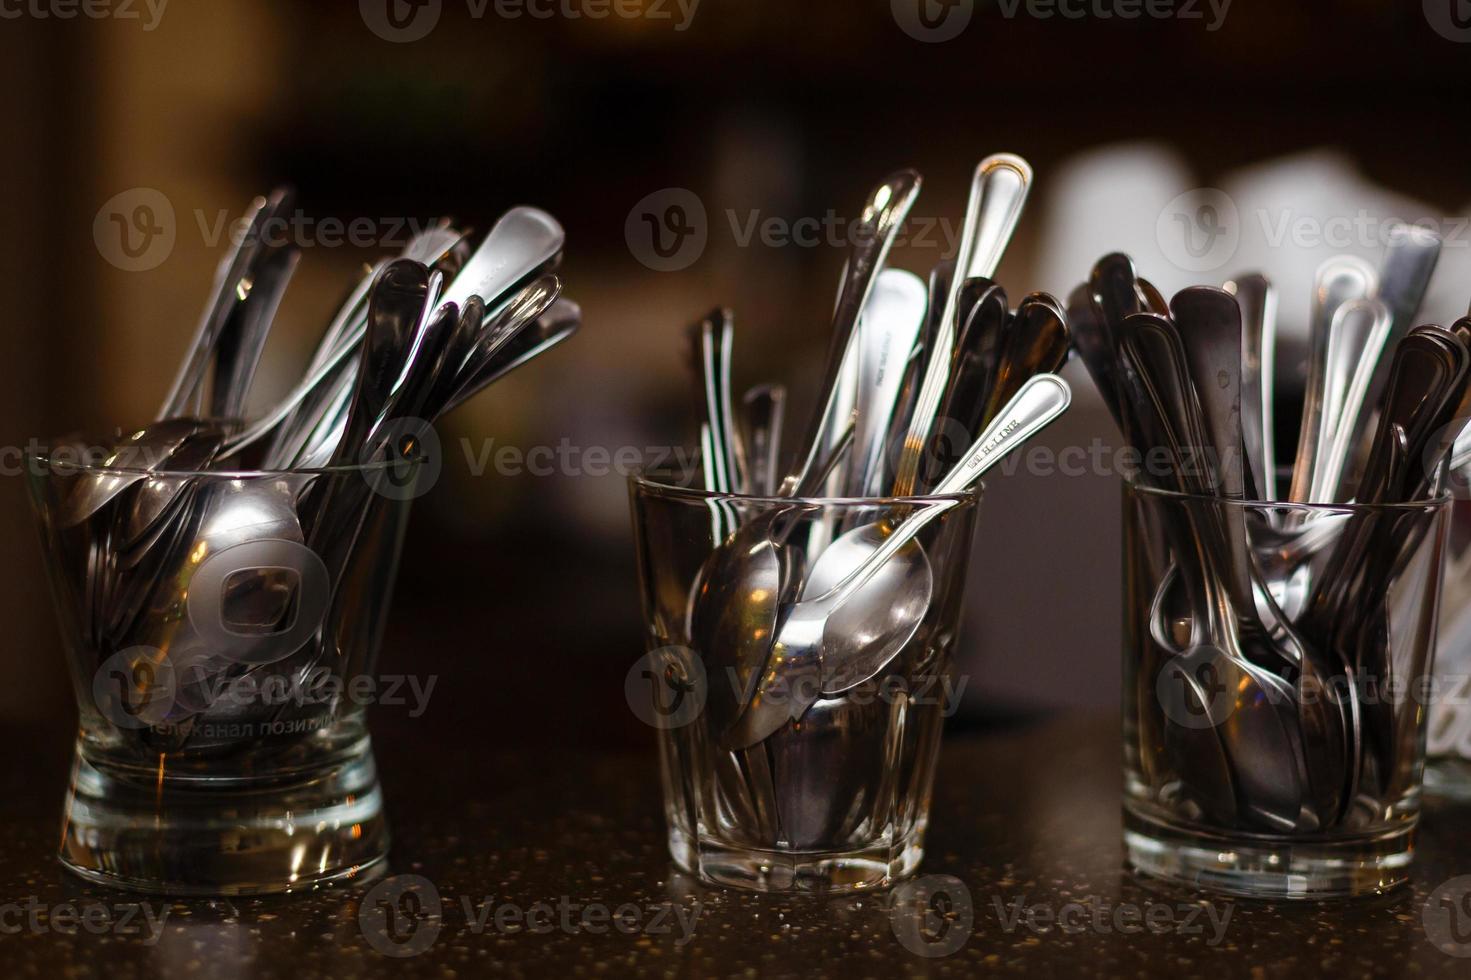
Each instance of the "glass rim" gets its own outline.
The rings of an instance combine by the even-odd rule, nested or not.
[[[979,481],[970,489],[949,494],[860,497],[783,497],[777,495],[711,491],[703,488],[682,486],[658,479],[657,474],[639,471],[629,475],[629,483],[653,496],[702,502],[725,501],[749,504],[776,505],[802,504],[834,508],[865,508],[932,505],[940,503],[949,503],[961,506],[974,506],[982,500],[986,489],[984,481]]]
[[[116,475],[154,477],[235,479],[266,479],[291,476],[312,476],[380,473],[405,463],[421,466],[428,462],[428,457],[420,456],[365,463],[350,463],[317,467],[181,469],[176,468],[114,465],[76,460],[53,458],[55,449],[36,452],[24,451],[24,458],[66,475]]]
[[[1438,496],[1409,501],[1372,504],[1346,503],[1320,503],[1247,499],[1233,499],[1211,494],[1190,493],[1145,485],[1125,477],[1123,483],[1126,491],[1148,497],[1228,505],[1249,510],[1274,510],[1293,511],[1305,514],[1342,514],[1346,515],[1403,512],[1421,512],[1445,508],[1455,500],[1454,494],[1447,490]]]

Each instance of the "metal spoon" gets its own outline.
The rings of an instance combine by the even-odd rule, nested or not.
[[[1379,362],[1384,360],[1392,326],[1392,315],[1381,299],[1349,300],[1336,310],[1328,352],[1328,377],[1335,390],[1326,391],[1325,398],[1336,418],[1331,428],[1331,442],[1326,448],[1320,445],[1312,480],[1311,500],[1332,504],[1346,498],[1345,477],[1350,455],[1355,445],[1353,438]]]
[[[932,430],[948,385],[953,351],[959,326],[956,314],[959,286],[969,279],[992,279],[1021,215],[1032,180],[1032,168],[1022,158],[1009,154],[995,154],[980,162],[973,176],[952,285],[926,355],[927,361],[897,467],[893,495],[908,496],[917,484]]]
[[[1275,437],[1275,356],[1277,332],[1277,293],[1269,281],[1261,274],[1247,274],[1226,283],[1224,288],[1236,298],[1242,313],[1241,396],[1242,427],[1248,479],[1248,496],[1260,500],[1277,500],[1277,484]]]
[[[521,288],[555,263],[565,242],[565,234],[552,216],[533,208],[515,208],[498,221],[444,292],[444,300],[461,306],[472,294],[482,297],[489,308],[496,309],[507,292]],[[332,378],[338,365],[346,363],[367,329],[364,319],[350,323],[331,353],[270,412],[224,446],[221,456],[233,456],[284,423],[307,397]],[[426,252],[449,241],[448,234],[420,244]],[[372,283],[381,280],[382,270]]]
[[[725,739],[731,747],[746,747],[762,741],[791,719],[799,718],[820,693],[838,694],[881,672],[915,634],[927,613],[933,589],[932,572],[922,547],[910,544],[922,529],[956,504],[953,500],[924,505],[895,527],[873,523],[845,533],[823,553],[808,576],[801,600],[782,612],[767,663],[749,703]],[[1033,378],[936,489],[936,496],[956,495],[974,484],[986,470],[1064,411],[1071,397],[1067,384],[1052,374]]]
[[[482,390],[523,365],[570,338],[580,329],[582,316],[580,305],[564,297],[558,297],[546,311],[528,326],[513,333],[492,357],[487,358],[475,374],[463,383],[458,392],[452,396],[441,414],[448,413]]]
[[[941,407],[932,425],[930,459],[925,461],[925,476],[938,480],[950,469],[984,426],[990,392],[997,379],[999,353],[1009,317],[1009,305],[1004,288],[986,278],[975,278],[961,284],[955,305],[956,327],[949,382]]]
[[[885,268],[879,275],[860,321],[857,355],[854,444],[840,478],[844,493],[856,496],[877,496],[883,492],[883,450],[904,380],[906,361],[921,337],[927,309],[926,283],[911,272]]]
[[[1353,256],[1340,256],[1328,260],[1317,269],[1309,328],[1310,352],[1302,421],[1288,500],[1301,503],[1312,502],[1312,483],[1319,452],[1331,444],[1333,436],[1332,427],[1339,421],[1325,400],[1330,390],[1342,390],[1346,385],[1328,375],[1329,370],[1352,365],[1330,365],[1328,361],[1329,338],[1337,309],[1348,300],[1369,298],[1379,284],[1377,274],[1365,261]]]
[[[1294,707],[1295,691],[1282,678],[1257,664],[1281,657],[1260,630],[1241,631],[1243,596],[1223,587],[1223,583],[1240,583],[1241,573],[1216,513],[1201,506],[1191,508],[1175,533],[1180,548],[1193,547],[1200,571],[1190,605],[1191,647],[1180,666],[1192,678],[1208,674],[1229,685],[1226,690],[1235,692],[1234,703],[1226,706],[1231,724],[1212,725],[1230,757],[1246,815],[1280,832],[1296,828],[1302,818],[1304,763],[1300,755],[1302,740]],[[1137,385],[1134,410],[1172,455],[1183,492],[1200,493],[1213,476],[1199,477],[1188,460],[1206,445],[1208,424],[1197,401],[1183,341],[1168,319],[1142,312],[1127,318],[1121,326],[1120,351]],[[1190,296],[1183,305],[1193,307],[1196,297]],[[1239,351],[1239,332],[1231,352]]]
[[[87,520],[127,488],[146,478],[150,472],[164,467],[171,456],[189,440],[202,432],[219,428],[211,423],[185,418],[173,418],[156,422],[127,436],[116,445],[99,468],[82,471],[58,513],[57,524],[61,528],[73,527]]]
[[[258,263],[266,253],[266,233],[271,223],[280,219],[290,205],[292,195],[288,190],[278,189],[267,198],[255,198],[250,205],[248,222],[245,232],[219,264],[210,302],[206,306],[182,364],[156,418],[160,421],[177,417],[191,412],[200,413],[203,407],[201,397],[207,371],[225,329],[249,298]]]
[[[809,496],[817,485],[812,480],[813,471],[819,459],[829,451],[833,443],[832,434],[846,424],[846,419],[835,419],[832,414],[833,403],[840,397],[842,375],[850,347],[854,342],[858,320],[867,303],[876,278],[901,227],[920,190],[921,177],[911,169],[893,175],[873,191],[865,205],[853,235],[854,244],[833,318],[832,337],[823,379],[819,389],[822,394],[799,453],[798,468],[783,481],[782,496]]]
[[[1374,295],[1390,310],[1391,326],[1385,349],[1394,351],[1412,329],[1442,248],[1441,240],[1435,232],[1422,226],[1401,224],[1390,230],[1378,275],[1378,286]],[[1385,397],[1392,359],[1382,358],[1377,363],[1364,400],[1365,405],[1376,408]],[[1375,425],[1372,413],[1362,412],[1353,421],[1349,444],[1354,447],[1363,447]]]
[[[749,389],[742,398],[741,428],[748,451],[747,485],[741,489],[748,495],[766,495],[775,494],[782,427],[787,390],[781,385],[762,384]]]
[[[1027,379],[1038,374],[1057,372],[1066,361],[1070,346],[1070,339],[1065,314],[1057,300],[1045,293],[1033,293],[1023,299],[1004,330],[996,353],[995,372],[980,419],[982,425],[988,424],[1015,395]]]

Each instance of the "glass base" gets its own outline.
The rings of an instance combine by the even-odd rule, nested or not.
[[[389,838],[370,741],[365,735],[329,755],[320,765],[302,766],[258,776],[184,774],[119,765],[79,747],[64,819],[60,858],[65,866],[90,881],[131,890],[173,895],[250,895],[301,891],[344,880],[367,880],[383,871]]]
[[[924,855],[919,833],[895,842],[881,842],[862,849],[835,851],[781,851],[722,844],[708,839],[695,840],[673,827],[669,833],[670,852],[678,868],[712,884],[768,893],[816,893],[830,895],[886,888],[915,873]]]
[[[1327,839],[1297,838],[1215,834],[1173,824],[1133,811],[1126,803],[1124,815],[1124,841],[1127,866],[1139,874],[1214,893],[1249,898],[1276,900],[1311,900],[1336,899],[1381,894],[1407,882],[1414,841],[1414,823],[1378,834]]]

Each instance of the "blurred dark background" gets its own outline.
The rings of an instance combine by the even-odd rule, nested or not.
[[[690,16],[675,0],[627,0],[598,20],[599,0],[530,0],[547,17],[505,16],[522,6],[465,1],[171,0],[159,14],[139,0],[127,16],[61,18],[64,2],[12,8],[0,22],[0,124],[9,144],[0,158],[1,444],[80,429],[107,434],[151,419],[185,347],[223,247],[219,219],[236,220],[250,198],[282,182],[298,188],[305,250],[257,385],[257,407],[286,390],[362,264],[401,245],[404,225],[449,214],[482,231],[510,205],[535,204],[557,215],[569,231],[564,277],[586,314],[581,335],[445,420],[445,475],[416,508],[381,670],[440,675],[428,715],[471,752],[480,740],[649,748],[653,740],[624,704],[623,677],[644,646],[624,479],[587,456],[554,476],[475,474],[469,460],[486,446],[663,447],[693,442],[682,329],[719,302],[737,310],[737,386],[781,380],[794,392],[789,428],[799,428],[814,394],[843,247],[742,241],[750,218],[851,217],[870,187],[900,165],[919,168],[927,182],[915,216],[958,224],[974,163],[1000,149],[1024,154],[1038,173],[1031,205],[998,276],[1014,299],[1036,288],[1065,295],[1105,250],[1129,249],[1161,287],[1220,280],[1254,262],[1283,267],[1283,329],[1289,344],[1308,307],[1301,268],[1315,248],[1260,250],[1264,227],[1246,201],[1303,197],[1302,215],[1414,206],[1420,215],[1464,216],[1471,197],[1466,110],[1471,49],[1446,3],[1234,1],[1226,9],[1180,0],[1172,17],[1035,16],[1037,4],[867,0],[702,0]],[[1118,699],[1117,477],[1044,475],[1023,469],[991,480],[976,547],[962,648],[965,727],[1070,706],[1109,707]],[[61,732],[75,720],[22,483],[13,466],[4,480],[0,726],[48,720]],[[1240,207],[1241,246],[1214,270],[1183,268],[1157,228],[1168,202],[1197,187],[1227,187]],[[706,242],[681,270],[661,272],[638,228],[680,187],[703,207]],[[135,271],[107,238],[107,213],[154,190],[169,203],[172,238]],[[1077,366],[1076,409],[1043,438],[1052,448],[1117,437]],[[954,247],[939,230],[896,252],[896,263],[923,273]],[[1435,287],[1460,313],[1471,285],[1451,242]],[[331,224],[366,219],[377,244],[329,243]],[[913,37],[920,3],[935,24],[964,25],[949,41]],[[409,26],[391,41],[390,2]]]

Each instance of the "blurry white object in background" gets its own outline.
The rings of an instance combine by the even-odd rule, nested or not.
[[[1155,234],[1159,216],[1171,201],[1199,184],[1183,158],[1162,144],[1138,143],[1107,146],[1082,153],[1039,180],[1038,190],[1043,197],[1041,246],[1038,262],[1039,279],[1045,289],[1063,298],[1078,284],[1085,280],[1096,261],[1106,254],[1120,250],[1132,256],[1142,274],[1168,295],[1196,281],[1194,277],[1166,259]]]
[[[1279,335],[1288,342],[1304,343],[1314,274],[1323,261],[1338,254],[1357,254],[1377,266],[1389,228],[1404,221],[1433,227],[1446,242],[1418,322],[1450,323],[1465,313],[1471,294],[1471,228],[1465,227],[1470,208],[1455,215],[1367,180],[1348,157],[1333,149],[1314,150],[1258,163],[1212,179],[1192,174],[1179,156],[1159,144],[1122,144],[1086,152],[1059,169],[1046,184],[1046,232],[1040,264],[1050,289],[1065,292],[1084,279],[1095,261],[1107,252],[1122,251],[1134,257],[1139,272],[1168,295],[1190,284],[1217,284],[1244,272],[1261,271],[1280,291]]]
[[[1222,188],[1238,206],[1242,230],[1239,247],[1224,272],[1262,270],[1277,285],[1280,297],[1279,334],[1305,343],[1314,272],[1323,261],[1338,254],[1355,254],[1377,266],[1390,228],[1400,223],[1421,223],[1436,230],[1447,241],[1418,321],[1449,323],[1463,314],[1471,294],[1467,281],[1469,240],[1458,219],[1435,207],[1368,181],[1345,156],[1325,149],[1270,161],[1227,175]]]

